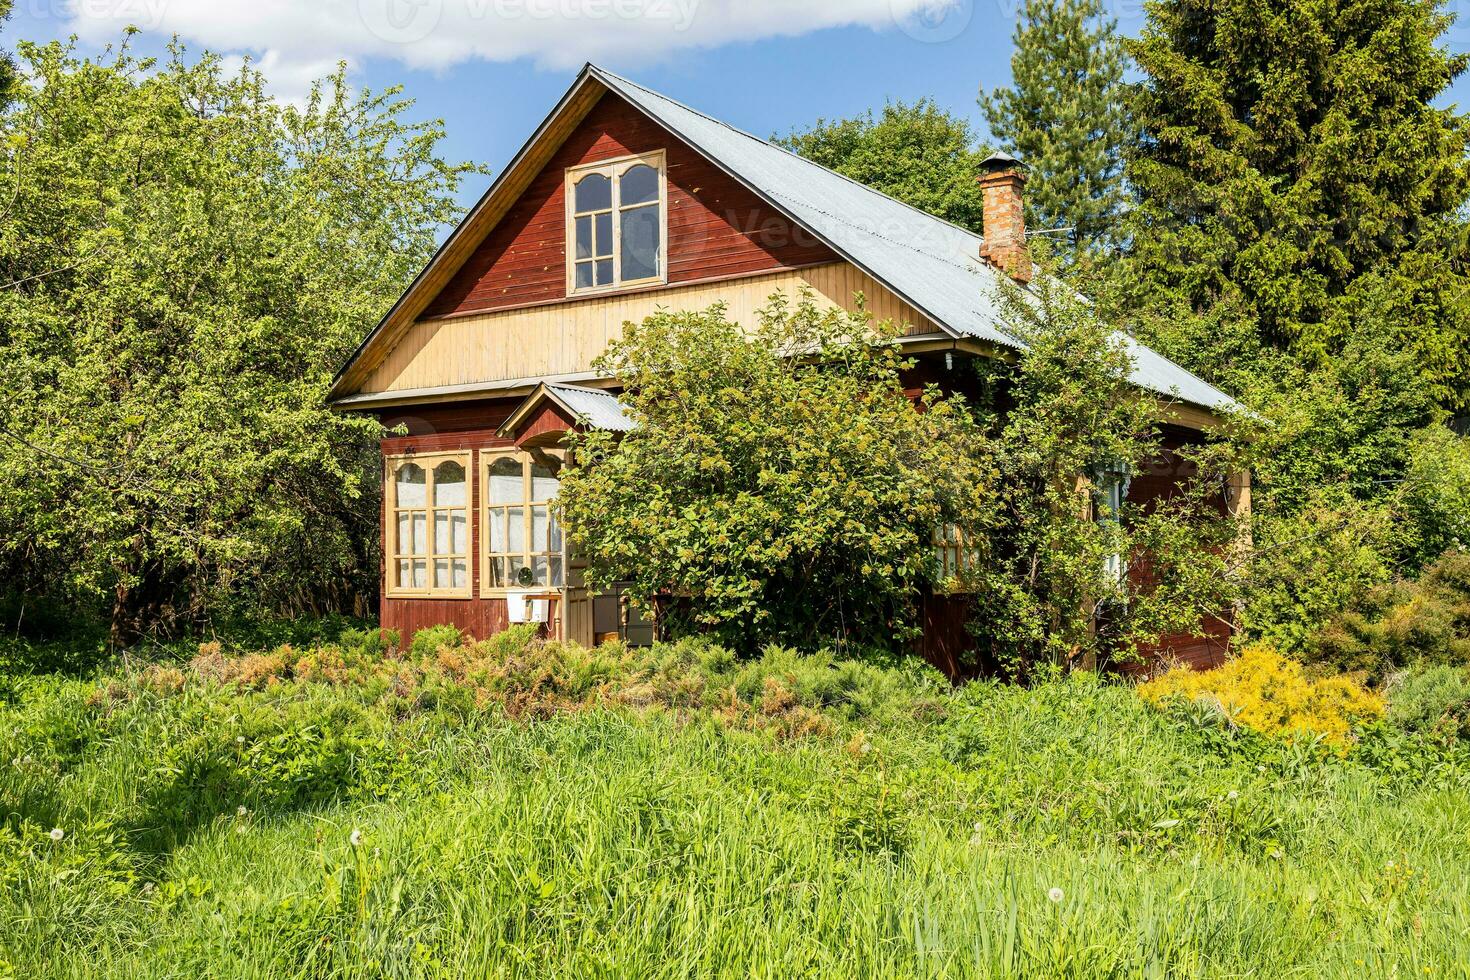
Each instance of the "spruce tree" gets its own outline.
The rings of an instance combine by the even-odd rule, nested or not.
[[[1023,0],[1013,38],[1016,50],[1011,59],[1013,85],[982,94],[979,100],[994,138],[1030,167],[1026,195],[1029,226],[1034,229],[1073,228],[1069,245],[1059,243],[1058,257],[1098,256],[1112,250],[1118,242],[1118,216],[1124,200],[1121,159],[1128,140],[1127,114],[1123,108],[1125,55],[1113,21],[1105,18],[1101,0]]]
[[[1306,364],[1341,353],[1369,309],[1395,308],[1396,344],[1416,351],[1443,404],[1464,404],[1470,349],[1460,258],[1464,239],[1456,216],[1470,186],[1466,155],[1470,132],[1465,114],[1434,103],[1467,67],[1467,55],[1451,53],[1439,43],[1452,20],[1434,0],[1149,0],[1143,36],[1128,46],[1144,77],[1133,87],[1131,105],[1140,134],[1127,173],[1139,201],[1129,220],[1131,259],[1125,277],[1139,309],[1169,310],[1155,339],[1170,354],[1209,375],[1286,353]]]

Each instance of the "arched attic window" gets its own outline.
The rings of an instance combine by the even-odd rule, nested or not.
[[[566,176],[567,218],[568,293],[578,293],[666,282],[667,199],[664,154],[660,152],[569,169]]]

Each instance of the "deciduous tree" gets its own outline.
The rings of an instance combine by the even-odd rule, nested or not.
[[[983,201],[976,182],[979,161],[987,155],[968,121],[942,110],[930,99],[911,104],[889,103],[876,118],[872,113],[843,120],[820,120],[809,130],[793,133],[776,142],[803,156],[917,208],[978,232],[982,229]]]
[[[101,613],[119,641],[230,610],[298,611],[350,606],[375,590],[378,427],[372,420],[333,413],[322,400],[335,368],[433,250],[437,231],[459,213],[453,194],[463,168],[441,160],[439,124],[406,122],[409,105],[394,92],[354,92],[341,71],[314,88],[304,107],[284,106],[267,94],[263,77],[250,66],[231,72],[212,54],[191,61],[177,48],[162,62],[134,60],[125,49],[99,60],[82,60],[64,45],[19,45],[23,71],[0,123],[3,171],[12,176],[0,222],[0,582]]]

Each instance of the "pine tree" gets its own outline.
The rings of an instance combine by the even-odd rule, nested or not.
[[[1013,38],[1016,50],[1011,60],[1013,87],[999,88],[979,100],[994,138],[1030,167],[1026,195],[1028,225],[1034,229],[1072,228],[1071,245],[1058,247],[1058,257],[1097,256],[1113,249],[1118,243],[1118,217],[1125,196],[1122,178],[1123,151],[1128,141],[1127,113],[1123,107],[1125,56],[1113,21],[1104,18],[1101,0],[1023,0]]]
[[[1462,231],[1456,215],[1470,189],[1470,118],[1435,102],[1470,61],[1438,44],[1452,20],[1435,0],[1150,0],[1143,36],[1128,46],[1144,76],[1130,94],[1140,137],[1127,173],[1139,201],[1129,220],[1131,258],[1125,276],[1138,307],[1171,311],[1156,339],[1172,356],[1217,377],[1223,364],[1283,351],[1305,363],[1342,352],[1368,310],[1394,309],[1398,344],[1417,352],[1443,404],[1465,403],[1470,362]]]

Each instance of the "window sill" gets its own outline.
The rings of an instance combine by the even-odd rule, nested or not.
[[[668,282],[666,277],[659,277],[654,279],[647,279],[613,284],[605,286],[580,288],[568,287],[567,299],[580,299],[619,295],[667,286]]]
[[[383,594],[385,599],[432,599],[459,600],[463,601],[472,599],[473,595],[468,592],[453,592],[418,590],[385,590]]]
[[[566,590],[566,586],[532,586],[482,589],[479,594],[480,599],[504,599],[513,594],[522,595],[528,593],[541,593],[547,598],[561,598]]]

